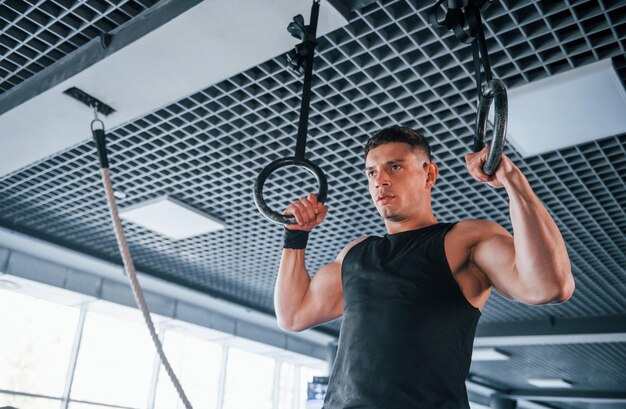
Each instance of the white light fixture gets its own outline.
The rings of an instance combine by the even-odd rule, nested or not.
[[[559,378],[531,378],[526,381],[532,385],[541,388],[569,388],[573,387],[571,383]]]
[[[475,348],[472,353],[472,361],[497,361],[508,360],[509,356],[505,353],[501,352],[494,348]]]
[[[120,210],[120,217],[125,220],[132,222],[174,240],[179,240],[223,229],[225,227],[223,223],[217,219],[195,209],[181,202],[167,196],[145,202]]]
[[[509,90],[508,95],[509,107],[507,140],[525,157],[532,156],[595,140],[620,134],[626,132],[626,91],[610,60],[604,60]]]

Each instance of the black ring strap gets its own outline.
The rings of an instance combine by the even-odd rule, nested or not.
[[[298,14],[288,26],[288,30],[294,37],[304,40],[288,56],[288,63],[296,72],[300,72],[304,66],[304,78],[297,139],[294,157],[282,158],[274,161],[264,168],[256,179],[254,191],[254,200],[257,208],[267,219],[280,224],[296,224],[295,217],[283,215],[270,209],[263,197],[263,187],[270,174],[277,169],[288,165],[302,167],[314,174],[320,187],[317,197],[318,202],[326,202],[328,186],[326,177],[320,167],[305,158],[305,154],[311,94],[312,79],[315,47],[317,46],[316,35],[319,13],[319,6],[320,0],[314,0],[312,5],[310,25],[305,26],[303,17]]]
[[[495,117],[493,137],[488,158],[483,167],[483,172],[488,175],[492,175],[497,167],[505,144],[508,113],[508,103],[506,89],[502,81],[493,79],[483,28],[480,12],[486,9],[491,4],[491,0],[438,0],[429,12],[429,20],[434,27],[453,31],[458,40],[464,43],[472,45],[472,51],[478,100],[478,113],[474,138],[474,151],[480,151],[485,145],[485,135],[488,113],[495,97]],[[444,20],[437,20],[437,12],[444,1],[447,1],[447,12]],[[463,28],[467,22],[468,29]]]

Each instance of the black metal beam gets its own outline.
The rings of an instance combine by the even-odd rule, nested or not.
[[[358,10],[366,6],[375,2],[377,0],[329,0],[329,3],[337,10],[349,21],[351,12]]]
[[[480,324],[477,329],[474,347],[481,347],[550,344],[600,343],[613,342],[626,342],[626,314],[618,315],[563,319],[555,319],[500,323]]]
[[[620,391],[588,391],[590,392],[578,391],[546,390],[545,391],[529,390],[517,390],[510,393],[499,395],[498,396],[519,400],[525,400],[547,402],[567,402],[603,404],[616,403],[626,403],[626,392]]]

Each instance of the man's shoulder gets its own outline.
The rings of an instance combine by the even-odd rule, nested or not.
[[[452,237],[460,239],[464,241],[468,241],[472,244],[495,235],[509,235],[508,231],[503,227],[497,223],[490,220],[482,219],[467,219],[456,222],[450,232]]]
[[[482,232],[487,231],[496,231],[505,230],[502,226],[495,222],[490,220],[484,219],[465,219],[459,221],[455,223],[454,229],[461,230],[474,231],[478,231]]]
[[[346,245],[339,253],[336,259],[337,261],[342,262],[346,254],[355,246],[363,241],[369,237],[370,236],[362,236],[355,239]]]

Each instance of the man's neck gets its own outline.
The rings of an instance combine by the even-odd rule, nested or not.
[[[388,234],[392,234],[399,233],[404,231],[415,230],[434,224],[438,223],[438,222],[434,215],[431,213],[426,215],[419,215],[399,221],[393,221],[385,220],[385,224]]]

